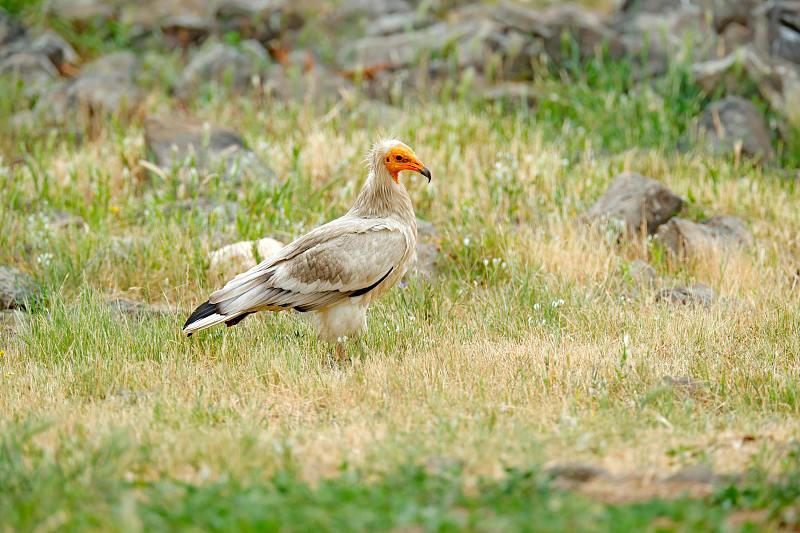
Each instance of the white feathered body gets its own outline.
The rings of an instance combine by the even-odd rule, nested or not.
[[[184,332],[188,334],[222,323],[233,325],[249,314],[260,311],[293,310],[316,313],[320,339],[333,341],[365,331],[367,309],[372,301],[398,283],[414,260],[417,233],[416,220],[410,199],[403,185],[391,177],[382,163],[383,150],[375,150],[371,155],[369,175],[351,210],[344,216],[317,228],[289,244],[251,269],[237,276],[209,297],[209,301],[197,308],[184,327]]]

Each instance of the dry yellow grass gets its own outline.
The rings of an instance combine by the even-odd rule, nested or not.
[[[517,132],[495,128],[481,115],[456,106],[430,105],[415,115],[408,113],[391,129],[409,141],[434,172],[433,187],[409,183],[421,215],[436,222],[443,236],[442,274],[426,292],[424,281],[399,290],[379,305],[352,364],[331,364],[325,346],[317,345],[306,326],[288,315],[250,319],[235,329],[186,340],[179,335],[183,314],[207,290],[199,262],[212,247],[208,234],[167,219],[161,228],[135,222],[137,184],[127,177],[145,175],[136,163],[144,156],[140,130],[131,127],[120,139],[108,131],[78,148],[62,145],[42,160],[60,187],[67,188],[89,205],[98,200],[97,175],[108,176],[109,202],[123,211],[94,222],[91,234],[54,234],[47,242],[55,251],[63,292],[52,300],[53,308],[24,319],[13,337],[3,337],[1,411],[14,420],[31,417],[53,422],[37,439],[54,451],[75,438],[98,443],[119,432],[147,450],[148,459],[128,475],[143,479],[171,476],[192,481],[278,468],[290,455],[310,480],[335,474],[343,464],[381,471],[408,460],[424,463],[462,462],[471,474],[500,476],[504,466],[576,460],[602,465],[613,472],[659,476],[688,463],[705,460],[721,471],[740,471],[754,455],[781,455],[790,440],[800,438],[796,378],[800,373],[799,294],[795,269],[800,255],[798,194],[767,172],[693,154],[673,155],[644,150],[588,157],[570,163],[559,144],[545,141],[535,125],[508,122]],[[578,217],[618,171],[632,170],[659,179],[708,214],[734,214],[748,221],[758,242],[752,250],[685,263],[667,259],[656,266],[667,283],[702,281],[717,290],[724,300],[707,308],[655,304],[653,291],[624,279],[622,265],[649,254],[645,244],[619,245],[577,223]],[[301,116],[244,116],[233,103],[202,111],[215,121],[240,124],[253,147],[282,177],[303,176],[312,191],[333,182],[291,227],[296,234],[346,209],[362,179],[362,152],[386,127],[347,127],[305,110]],[[169,305],[180,311],[153,320],[109,319],[96,295],[110,292]],[[121,233],[142,237],[144,246],[122,262],[104,255],[93,265],[86,254]],[[490,192],[503,162],[512,161],[520,190],[492,201]],[[469,247],[482,259],[502,258],[509,266],[480,274],[470,270]],[[10,245],[17,249],[33,239],[23,217],[12,218]],[[16,170],[18,194],[32,196],[30,170]],[[520,296],[520,280],[534,282],[536,307]],[[664,384],[665,377],[692,378],[686,388]],[[247,215],[255,219],[274,208],[264,204]],[[37,269],[34,258],[15,261],[28,271]]]

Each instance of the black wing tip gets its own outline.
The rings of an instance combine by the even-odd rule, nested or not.
[[[350,292],[349,295],[351,297],[360,296],[365,294],[369,292],[375,288],[389,276],[394,269],[392,266],[387,273],[383,275],[380,279],[371,285],[367,287]]]
[[[226,321],[225,323],[228,328],[235,326],[237,324],[246,318],[249,315],[253,313],[251,312],[246,312],[231,319]]]
[[[197,321],[212,315],[216,313],[216,305],[206,301],[196,308],[193,312],[188,318],[186,322],[183,327],[184,329],[193,323]]]

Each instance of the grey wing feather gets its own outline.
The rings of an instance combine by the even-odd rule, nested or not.
[[[392,269],[397,267],[406,253],[409,244],[401,228],[395,223],[383,220],[348,219],[344,217],[317,229],[290,244],[252,269],[235,277],[221,289],[212,294],[209,300],[224,316],[264,309],[297,308],[304,311],[323,308],[348,297],[353,293],[377,283]]]

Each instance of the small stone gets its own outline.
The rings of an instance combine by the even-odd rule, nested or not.
[[[711,151],[718,153],[741,151],[743,154],[767,161],[773,157],[773,152],[770,135],[763,117],[752,103],[738,96],[730,96],[722,100],[711,104],[704,113],[699,124],[699,133]]]
[[[263,43],[268,43],[278,38],[288,30],[299,28],[303,22],[302,18],[297,10],[291,10],[291,4],[282,0],[222,0],[216,5],[215,17],[221,33],[235,32],[244,39],[253,39]]]
[[[284,247],[283,243],[271,238],[263,238],[256,241],[243,241],[227,245],[209,254],[209,270],[212,274],[228,279],[255,266],[261,261],[269,257]]]
[[[209,36],[212,30],[212,26],[211,21],[204,17],[199,15],[188,13],[169,17],[164,20],[161,25],[161,31],[164,36],[166,41],[169,46],[186,48],[187,47],[199,44]]]
[[[144,246],[147,242],[146,238],[139,236],[112,236],[110,242],[110,252],[114,255],[121,258],[127,257],[136,250],[136,248]]]
[[[38,102],[35,111],[42,115],[48,116],[52,123],[70,123],[76,111],[86,111],[89,117],[98,114],[115,114],[135,110],[142,98],[142,94],[134,81],[140,67],[139,60],[130,52],[116,52],[100,58],[84,66],[78,77],[60,84]]]
[[[767,2],[757,11],[756,16],[759,20],[759,39],[766,42],[770,55],[790,62],[796,65],[800,65],[800,3],[789,1],[779,1],[777,2]]]
[[[697,380],[689,376],[665,376],[662,380],[663,384],[671,389],[691,395],[697,394],[707,388],[707,383],[702,381]]]
[[[109,301],[107,304],[110,310],[115,314],[132,316],[133,315],[140,315],[146,313],[147,306],[143,303],[123,298],[116,298]]]
[[[263,178],[272,178],[273,174],[266,165],[262,163],[256,155],[246,147],[243,139],[235,130],[210,124],[188,117],[148,117],[145,121],[145,143],[157,164],[164,169],[182,166],[191,160],[197,170],[206,174],[220,171],[226,178],[238,178],[241,173],[250,173]]]
[[[432,278],[436,273],[436,263],[440,254],[440,237],[434,225],[430,222],[422,220],[418,218],[417,223],[418,234],[416,248],[416,260],[412,268],[410,269],[413,274],[428,278]]]
[[[678,218],[674,218],[659,228],[656,237],[657,241],[661,243],[676,256],[682,258],[696,257],[740,247],[751,246],[753,239],[744,222],[735,217],[727,216],[716,216],[700,223]]]
[[[273,70],[264,85],[264,89],[283,100],[290,100],[313,103],[319,105],[329,104],[334,100],[338,101],[355,89],[351,82],[334,71],[314,61],[310,65],[300,65],[296,64],[284,65]]]
[[[605,49],[610,57],[620,59],[625,55],[626,47],[617,34],[607,26],[599,14],[568,3],[558,3],[543,11],[538,17],[539,22],[544,25],[547,31],[547,35],[544,40],[546,50],[552,60],[559,61],[568,60],[572,58],[564,55],[564,35],[570,36],[576,45],[578,54],[583,59],[587,59],[599,53]]]
[[[414,10],[410,3],[406,0],[345,0],[337,5],[330,18],[330,23],[340,23],[350,20],[371,22],[383,16],[401,13],[408,16],[412,15]]]
[[[657,283],[658,277],[655,268],[647,262],[640,259],[638,259],[631,262],[628,267],[628,272],[631,277],[636,283],[652,287]]]
[[[24,309],[33,301],[36,295],[36,285],[32,278],[28,275],[13,267],[0,266],[0,310],[11,309]]]
[[[106,55],[84,65],[80,73],[82,77],[90,76],[97,77],[113,77],[128,80],[133,80],[138,73],[141,67],[141,63],[134,53],[127,51],[118,51]]]
[[[536,105],[537,99],[531,84],[523,82],[506,82],[494,85],[484,90],[482,94],[484,99],[494,102],[500,102],[532,108]]]
[[[85,221],[81,216],[58,210],[51,210],[40,214],[48,229],[53,230],[78,229],[88,231],[89,228]]]
[[[172,216],[187,214],[201,215],[199,216],[209,219],[210,222],[215,221],[220,224],[227,224],[236,220],[240,208],[236,202],[228,201],[218,201],[213,199],[200,197],[202,198],[192,198],[183,200],[179,200],[165,206],[166,213]]]
[[[27,31],[20,21],[5,11],[4,9],[0,8],[0,47],[5,46],[25,37]]]
[[[703,484],[713,484],[718,478],[708,465],[698,464],[685,467],[672,474],[663,480],[667,483],[680,483]]]
[[[366,78],[371,78],[378,72],[404,69],[419,61],[444,54],[447,49],[457,50],[451,54],[457,59],[460,68],[481,66],[491,52],[487,45],[487,40],[496,27],[492,22],[484,19],[458,21],[453,23],[440,22],[413,32],[402,32],[384,36],[369,36],[344,44],[338,55],[339,62],[347,72],[357,73],[362,72]]]
[[[245,41],[239,46],[220,43],[214,43],[203,48],[196,53],[184,70],[177,88],[178,96],[187,97],[206,83],[229,84],[232,89],[242,91],[252,86],[254,78],[262,78],[270,61],[267,53],[261,44],[256,41]]]
[[[696,284],[689,287],[677,287],[662,289],[656,298],[656,302],[666,302],[678,305],[699,305],[706,306],[710,305],[716,300],[717,296],[714,290],[710,287],[704,284]]]
[[[622,230],[635,236],[643,229],[649,234],[654,234],[658,227],[680,211],[684,203],[682,199],[660,183],[636,173],[624,173],[615,177],[609,188],[588,211],[587,218],[592,223],[607,223],[616,221],[620,225]]]
[[[4,334],[13,333],[15,329],[23,323],[25,313],[17,309],[12,309],[8,310],[0,310],[0,339],[2,339]]]
[[[375,36],[388,35],[400,32],[411,31],[419,29],[434,22],[428,17],[415,11],[412,15],[405,13],[389,13],[371,21],[366,30],[366,35],[371,36]]]
[[[65,39],[55,32],[48,30],[30,42],[29,46],[31,51],[37,53],[42,54],[47,56],[54,66],[60,67],[66,63],[74,63],[78,61],[79,57],[75,50]]]
[[[108,398],[119,400],[125,403],[134,404],[147,399],[148,393],[144,391],[138,391],[124,388],[122,389],[117,389],[110,394]]]
[[[782,59],[768,56],[768,52],[763,49],[769,46],[765,43],[758,47],[750,45],[742,47],[725,57],[695,64],[692,69],[696,81],[709,95],[717,91],[732,93],[748,91],[754,83],[760,94],[770,105],[772,109],[781,115],[794,125],[800,125],[800,67]]]
[[[165,310],[158,306],[154,306],[146,303],[125,298],[121,297],[117,298],[112,298],[107,301],[108,309],[114,314],[118,316],[139,317],[143,317],[149,315],[154,315],[165,314]]]
[[[0,76],[7,76],[21,81],[24,86],[24,93],[29,96],[43,92],[50,82],[58,77],[58,72],[46,55],[37,53],[24,51],[15,53],[0,60]]]
[[[52,12],[55,16],[72,24],[76,29],[81,30],[94,25],[106,24],[111,20],[117,17],[117,11],[114,5],[109,2],[94,0],[59,0],[51,6]]]
[[[580,463],[564,463],[554,465],[546,469],[544,472],[553,478],[558,478],[574,482],[582,483],[590,481],[595,478],[608,475],[605,469],[592,465]]]

